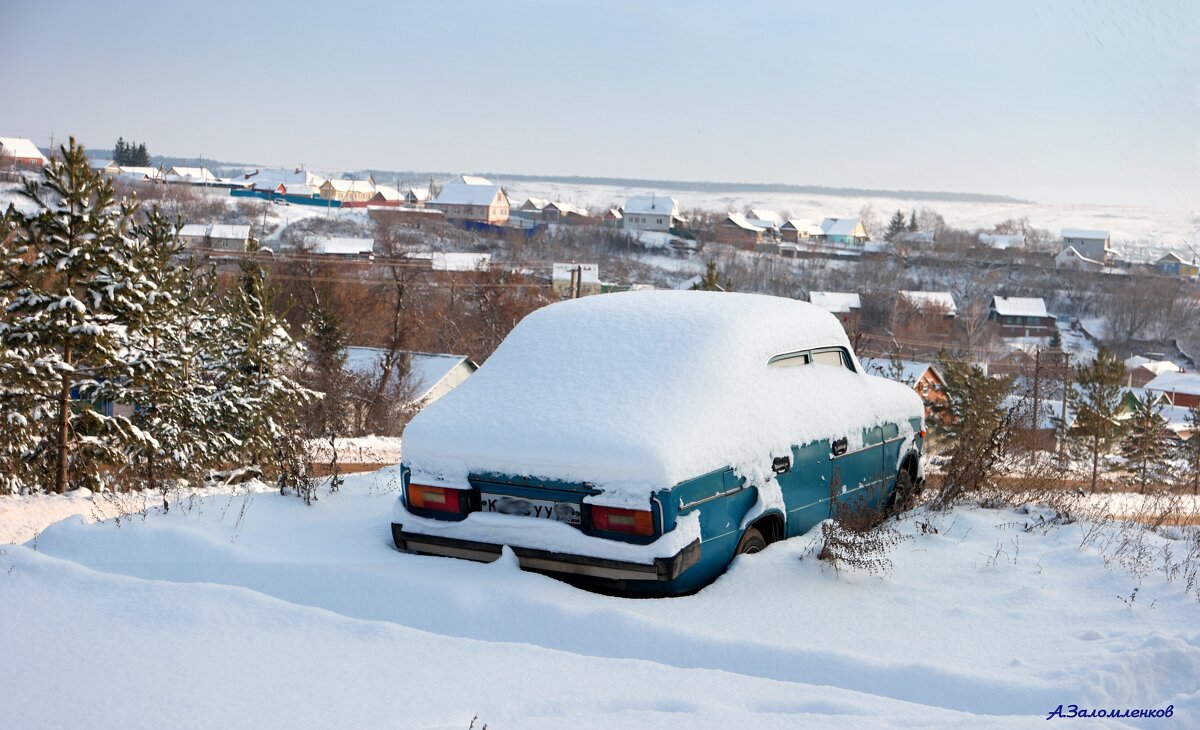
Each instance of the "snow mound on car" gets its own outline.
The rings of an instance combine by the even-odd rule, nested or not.
[[[922,416],[922,402],[912,390],[897,383],[831,366],[767,367],[773,354],[850,343],[835,316],[806,302],[760,295],[680,291],[642,291],[582,298],[548,306],[527,316],[473,376],[416,416],[404,431],[405,461],[417,473],[464,486],[468,473],[492,473],[591,483],[604,490],[601,503],[645,505],[650,492],[728,465],[757,483],[770,479],[771,456],[788,454],[792,445],[845,435],[852,445],[861,441],[862,428],[890,421],[907,429],[908,419]]]

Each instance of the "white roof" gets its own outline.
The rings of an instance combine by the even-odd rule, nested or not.
[[[547,199],[535,197],[530,197],[522,207],[524,209],[528,209],[541,210],[551,202]]]
[[[314,252],[327,255],[345,255],[356,256],[373,253],[374,247],[374,240],[370,238],[342,237],[324,237],[314,240],[313,245]]]
[[[405,197],[410,198],[416,201],[423,202],[429,199],[430,195],[428,188],[411,187],[404,190]]]
[[[1061,230],[1061,238],[1096,239],[1109,239],[1109,234],[1108,230],[1090,229],[1083,229],[1065,228]]]
[[[1174,252],[1170,251],[1160,258],[1157,263],[1187,263],[1183,258]]]
[[[157,180],[164,177],[163,171],[158,168],[142,166],[119,166],[120,174],[143,175],[151,179]]]
[[[610,216],[616,219],[620,219],[624,217],[621,210],[617,208],[610,208],[606,214],[606,216]]]
[[[1147,390],[1159,391],[1166,393],[1181,393],[1191,395],[1200,395],[1200,373],[1165,372],[1157,376],[1143,387]]]
[[[727,215],[725,220],[731,222],[739,228],[752,231],[759,231],[764,230],[759,226],[757,226],[746,218],[744,214],[737,212],[732,212]]]
[[[491,253],[434,252],[432,256],[432,269],[442,271],[485,271],[490,264]]]
[[[860,445],[864,428],[890,421],[911,435],[910,420],[923,416],[923,404],[911,388],[842,367],[818,364],[788,367],[768,367],[772,355],[826,345],[850,346],[836,317],[808,303],[759,295],[711,292],[637,291],[574,299],[544,307],[527,316],[471,378],[416,416],[404,431],[405,463],[422,477],[465,486],[469,472],[519,475],[595,485],[603,494],[586,498],[588,502],[649,508],[649,493],[727,466],[757,485],[773,485],[772,457],[790,454],[793,445],[843,436]]]
[[[1077,260],[1100,267],[1106,266],[1102,262],[1086,257],[1079,253],[1077,249],[1073,246],[1068,246],[1054,256],[1055,263],[1062,263],[1069,260]]]
[[[503,192],[498,185],[455,182],[445,184],[433,202],[440,205],[481,206],[490,206],[497,196]]]
[[[494,184],[488,179],[481,176],[465,175],[461,175],[449,184],[459,183],[461,184],[483,186],[493,186]]]
[[[582,277],[581,283],[600,283],[598,264],[593,263],[589,264],[565,263],[554,262],[552,266],[552,279],[556,281],[570,281],[572,277],[572,272],[577,268],[581,269]]]
[[[119,168],[119,166],[116,166],[113,160],[109,159],[89,159],[89,167],[96,170],[102,170],[111,166]]]
[[[208,182],[215,182],[219,179],[206,168],[196,167],[172,167],[166,174],[183,178],[197,180]],[[141,170],[146,168],[121,168],[124,170]]]
[[[751,208],[747,217],[750,220],[756,220],[768,223],[773,227],[779,227],[783,222],[782,217],[777,213],[773,211],[764,209]]]
[[[213,238],[246,240],[251,236],[251,225],[245,225],[213,224],[209,227],[209,231],[208,235]]]
[[[900,291],[899,294],[913,306],[945,309],[949,315],[957,313],[957,308],[951,292]]]
[[[625,216],[632,214],[641,215],[665,215],[678,216],[679,212],[678,200],[672,197],[654,194],[646,194],[630,197],[625,204],[623,210]]]
[[[1043,298],[1008,297],[994,296],[992,300],[992,306],[1000,316],[1010,316],[1038,317],[1045,318],[1050,316],[1047,312]]]
[[[788,219],[780,228],[790,228],[809,235],[820,235],[825,232],[820,225],[809,219]]]
[[[41,160],[44,165],[49,160],[41,152],[33,141],[27,138],[0,137],[0,157],[11,157],[21,159],[34,159]]]
[[[376,190],[376,186],[369,181],[360,180],[338,179],[331,179],[327,181],[335,192],[353,192],[372,193]]]
[[[383,200],[388,201],[393,201],[398,202],[403,200],[404,196],[398,189],[383,185],[377,185],[375,188],[376,195],[382,197]]]
[[[558,209],[561,214],[571,213],[582,216],[589,216],[588,211],[584,208],[567,203],[556,201],[547,204],[545,207],[552,207]]]
[[[206,237],[208,234],[209,226],[205,224],[184,224],[180,230],[179,234],[180,236],[195,237]]]
[[[809,301],[813,304],[832,313],[848,313],[856,309],[861,309],[861,298],[858,293],[838,292],[810,291]]]
[[[425,399],[434,388],[461,364],[470,362],[467,357],[458,355],[400,351],[409,357],[410,382],[413,388],[413,401],[418,402]],[[380,375],[380,366],[387,351],[379,348],[361,347],[346,347],[346,368],[353,373],[374,377]]]
[[[827,218],[823,220],[821,227],[825,235],[836,236],[848,236],[855,235],[860,222],[859,218],[856,217],[852,218]]]
[[[995,249],[1002,250],[1010,248],[1019,248],[1025,245],[1025,238],[1024,234],[1009,234],[987,233],[980,233],[978,237],[979,242],[984,245]]]

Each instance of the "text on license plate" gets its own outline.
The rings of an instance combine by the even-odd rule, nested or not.
[[[581,506],[573,503],[481,493],[481,511],[543,518],[573,524],[581,524]]]

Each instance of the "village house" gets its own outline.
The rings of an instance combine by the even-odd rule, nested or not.
[[[49,161],[33,142],[29,138],[0,137],[0,167],[13,167],[29,169],[40,169]]]
[[[765,232],[763,228],[752,224],[742,213],[730,213],[716,225],[714,232],[714,242],[731,245],[746,250],[753,250],[755,246],[763,242]]]
[[[1145,390],[1164,394],[1172,405],[1190,408],[1200,405],[1200,373],[1167,372],[1159,375],[1145,385]]]
[[[376,192],[376,186],[372,180],[329,179],[323,182],[319,188],[320,198],[326,200],[335,200],[341,202],[369,202]]]
[[[428,203],[429,207],[442,211],[448,221],[473,221],[495,225],[502,225],[509,219],[510,205],[509,200],[503,188],[482,177],[472,176],[461,176],[455,180],[444,185],[436,198]]]
[[[546,203],[540,211],[540,217],[545,221],[584,222],[592,219],[585,208],[558,201]]]
[[[896,361],[880,358],[866,358],[859,360],[865,371],[869,374],[901,382],[909,386],[921,397],[925,407],[925,417],[927,421],[931,420],[936,410],[944,406],[948,401],[944,377],[939,368],[932,363],[903,360]]]
[[[403,204],[404,196],[402,192],[396,188],[384,185],[376,185],[374,194],[368,202],[372,205],[397,206]]]
[[[821,222],[822,240],[828,243],[847,244],[860,244],[865,242],[870,238],[860,218],[826,218]]]
[[[1158,271],[1168,276],[1187,278],[1200,276],[1200,268],[1194,258],[1191,263],[1186,262],[1183,258],[1173,252],[1169,252],[1156,262],[1155,266]]]
[[[1047,313],[1043,298],[1006,297],[993,296],[989,308],[988,320],[994,323],[1000,337],[1047,337],[1052,335],[1056,328],[1055,317]]]
[[[1109,232],[1104,230],[1066,228],[1061,230],[1062,242],[1062,250],[1072,247],[1084,258],[1100,262],[1106,265],[1111,264],[1115,258],[1115,250],[1111,248]]]
[[[754,225],[763,229],[773,234],[778,232],[784,221],[776,212],[764,209],[755,208],[751,208],[746,215],[747,221]]]
[[[166,171],[162,178],[167,182],[174,183],[200,185],[208,185],[220,182],[219,178],[205,167],[195,167],[175,166]],[[145,168],[122,168],[123,171],[140,171]]]
[[[559,263],[555,262],[552,266],[552,285],[554,293],[560,297],[567,298],[572,296],[572,288],[578,278],[579,297],[601,293],[601,285],[598,264]]]
[[[534,197],[530,197],[520,206],[519,210],[524,212],[535,213],[539,213],[551,202],[547,199]]]
[[[619,228],[622,226],[623,219],[623,215],[620,209],[616,208],[610,208],[603,216],[603,224],[608,227]]]
[[[1169,360],[1158,360],[1142,356],[1132,356],[1124,361],[1127,378],[1127,385],[1131,387],[1142,388],[1157,377],[1165,373],[1178,373],[1184,371],[1181,367]]]
[[[812,304],[826,310],[838,317],[847,333],[851,333],[857,330],[862,306],[859,293],[840,292],[810,291],[809,300]]]
[[[411,207],[423,208],[432,196],[428,187],[422,188],[418,187],[410,187],[402,189],[404,196],[404,205]]]
[[[310,253],[339,259],[368,261],[373,260],[374,242],[373,238],[349,237],[330,237],[326,236],[313,239],[307,247]]]
[[[431,267],[433,271],[446,272],[478,272],[487,271],[491,264],[491,253],[443,252],[433,252],[431,258]]]
[[[247,250],[253,241],[250,225],[210,224],[186,224],[180,228],[179,239],[185,248],[195,250],[200,249],[241,252]]]
[[[789,219],[778,227],[782,241],[796,243],[817,239],[824,235],[823,229],[813,221],[806,219]]]
[[[672,197],[652,194],[634,196],[628,199],[623,209],[623,227],[628,230],[643,231],[658,231],[667,232],[680,221],[678,201]]]

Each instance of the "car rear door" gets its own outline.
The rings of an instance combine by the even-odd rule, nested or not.
[[[790,470],[777,476],[784,500],[786,512],[786,528],[788,537],[803,534],[830,516],[829,459],[829,443],[827,440],[792,448]]]

